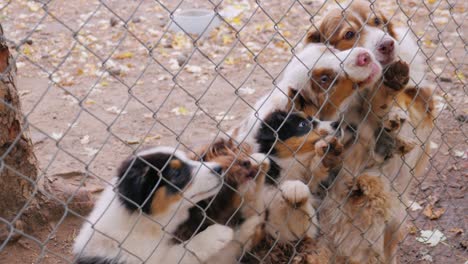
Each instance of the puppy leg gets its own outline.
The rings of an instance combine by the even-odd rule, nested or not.
[[[291,234],[298,239],[307,236],[312,238],[316,236],[318,223],[315,210],[312,206],[312,200],[310,191],[307,185],[298,180],[291,180],[283,182],[279,188],[283,198],[286,203],[287,207],[286,223]]]
[[[194,263],[205,263],[212,255],[216,254],[233,240],[234,236],[234,231],[230,228],[226,226],[216,224],[210,226],[186,243],[175,246],[170,249],[168,256],[165,260],[165,263],[185,263],[189,264]]]
[[[311,180],[308,184],[311,191],[315,192],[320,183],[328,178],[330,170],[337,167],[341,165],[343,161],[342,159],[342,155],[344,148],[339,139],[333,136],[328,136],[318,141],[315,144],[314,149],[315,147],[316,156],[311,167],[312,174],[313,176]]]
[[[257,215],[265,209],[262,200],[260,196],[262,195],[264,187],[266,175],[270,168],[270,162],[268,158],[264,154],[260,153],[255,153],[251,155],[251,161],[254,165],[260,163],[259,168],[259,172],[255,179],[254,185],[252,182],[249,182],[244,185],[239,187],[239,192],[243,194],[243,198],[245,199],[245,203],[241,209],[242,215],[247,218],[252,216]]]
[[[253,216],[246,220],[239,228],[235,233],[234,239],[227,244],[224,248],[214,255],[208,259],[207,264],[213,264],[222,263],[231,264],[238,263],[238,259],[243,255],[243,252],[249,251],[257,245],[265,236],[265,227],[264,216]]]

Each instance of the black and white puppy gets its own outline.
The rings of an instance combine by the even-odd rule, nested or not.
[[[198,202],[216,194],[222,188],[221,168],[219,164],[212,162],[202,163],[188,159],[184,153],[168,147],[157,147],[142,151],[123,162],[116,177],[112,181],[113,185],[107,187],[97,202],[94,209],[84,224],[75,242],[73,251],[76,257],[76,263],[82,264],[97,263],[101,264],[112,263],[126,264],[139,263],[194,263],[203,262],[222,248],[233,238],[233,232],[230,228],[219,225],[212,226],[192,239],[189,244],[182,244],[176,245],[171,242],[172,236],[177,226],[186,220],[189,214],[189,208],[193,206]]]

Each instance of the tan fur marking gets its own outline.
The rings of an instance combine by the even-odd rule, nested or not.
[[[275,149],[277,152],[278,157],[283,158],[293,157],[294,155],[299,154],[314,153],[315,146],[313,145],[321,138],[318,134],[313,131],[312,130],[309,134],[301,137],[292,137],[288,139],[283,142],[280,141],[276,144]]]
[[[183,167],[181,166],[183,165],[181,161],[177,159],[172,159],[170,162],[170,167],[173,169],[177,170]]]
[[[156,192],[153,197],[152,203],[151,206],[151,212],[153,215],[157,215],[165,213],[169,208],[170,206],[176,202],[180,201],[182,197],[180,193],[168,194],[167,192],[167,188],[165,187],[160,187]]]

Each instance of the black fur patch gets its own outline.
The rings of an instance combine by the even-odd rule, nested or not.
[[[206,199],[197,203],[197,205],[189,209],[189,218],[178,226],[173,238],[172,241],[177,244],[187,241],[193,236],[203,231],[208,227],[216,223],[229,226],[239,226],[245,220],[241,215],[239,208],[231,206],[235,193],[234,189],[224,185],[221,190],[211,203],[212,198]]]
[[[267,173],[265,180],[266,183],[272,185],[277,185],[277,181],[279,177],[281,172],[281,168],[280,167],[274,160],[270,159],[270,168],[268,172]]]
[[[73,263],[80,264],[124,264],[124,263],[114,259],[110,259],[102,257],[80,257]]]
[[[119,184],[117,188],[120,194],[125,197],[119,196],[119,198],[127,209],[132,212],[140,208],[145,213],[150,214],[152,199],[156,191],[162,187],[166,187],[169,194],[177,193],[182,189],[190,182],[192,170],[189,165],[184,163],[178,168],[172,168],[169,164],[171,158],[171,154],[159,153],[154,153],[143,156],[139,156],[128,159],[122,164],[118,172]],[[171,160],[177,159],[174,155]]]
[[[276,110],[267,116],[261,126],[255,138],[260,147],[260,152],[275,156],[276,152],[274,146],[278,140],[285,141],[292,137],[300,137],[310,132],[313,128],[314,122],[310,119],[305,118],[303,115],[294,112],[290,113],[282,110]],[[301,122],[304,126],[300,126]]]

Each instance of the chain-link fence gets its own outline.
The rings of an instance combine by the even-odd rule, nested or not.
[[[201,1],[1,1],[2,40],[9,48],[11,60],[0,54],[3,84],[0,88],[0,123],[6,124],[0,136],[0,182],[9,188],[24,179],[27,183],[5,194],[1,212],[0,256],[7,263],[74,263],[73,245],[83,223],[89,223],[94,235],[107,233],[95,222],[103,216],[86,220],[95,200],[113,183],[119,166],[129,156],[134,157],[122,178],[129,177],[140,161],[151,164],[149,171],[174,166],[169,162],[161,168],[148,159],[134,156],[149,146],[170,146],[205,164],[197,168],[220,172],[207,161],[221,165],[224,186],[215,197],[195,204],[188,196],[174,201],[169,194],[158,196],[158,185],[179,190],[190,187],[178,186],[169,180],[156,184],[150,194],[165,202],[150,209],[166,212],[168,205],[176,201],[189,202],[196,222],[183,221],[174,230],[169,222],[146,215],[144,203],[116,194],[138,216],[121,241],[108,232],[106,236],[117,249],[108,253],[91,239],[82,256],[95,256],[121,259],[115,263],[148,262],[152,263],[193,263],[188,256],[184,262],[179,257],[193,253],[196,257],[214,263],[228,263],[230,256],[244,263],[379,263],[464,263],[468,261],[466,229],[467,123],[468,117],[464,28],[467,7],[465,1],[385,1],[363,2],[369,9],[352,9],[341,1]],[[414,36],[417,54],[406,61],[417,69],[425,67],[420,77],[411,76],[405,91],[385,92],[386,99],[379,97],[382,90],[392,86],[391,69],[401,74],[400,68],[383,67],[383,79],[376,80],[377,94],[368,95],[359,86],[365,86],[371,75],[357,81],[354,77],[370,69],[386,37],[398,38]],[[24,165],[13,154],[30,135],[38,171],[24,172]],[[214,222],[233,228],[235,240],[244,246],[233,253],[217,240],[230,240],[227,229],[218,229],[212,237],[195,236]],[[334,132],[315,131],[313,127],[322,121],[313,121],[306,137],[287,125],[307,115],[324,120],[319,126],[335,127]],[[161,230],[150,243],[142,242],[143,235],[134,235],[143,225],[155,225]],[[405,152],[399,141],[422,153],[415,164],[396,152]],[[283,107],[287,114],[279,125],[265,121],[275,109]],[[405,185],[397,187],[398,177],[388,171],[411,175]],[[203,249],[222,247],[214,258],[203,258]],[[396,108],[400,130],[395,134],[386,121],[394,121],[394,113]],[[115,217],[105,228],[126,230]],[[175,244],[182,248],[171,260],[158,257],[174,251]],[[394,53],[399,56],[414,49],[405,43]],[[261,131],[272,131],[273,143],[257,135]],[[16,89],[7,88],[17,67]],[[305,184],[286,185],[284,180],[302,179]],[[270,165],[259,164],[266,159],[253,152],[262,152],[270,158]],[[372,40],[380,44],[363,57]],[[361,99],[358,107],[352,103],[344,107],[353,96]],[[32,210],[40,213],[42,218],[27,219]],[[353,115],[367,106],[369,111],[355,119]],[[351,59],[361,66],[357,71],[348,64]],[[244,122],[249,119],[259,121],[252,128]],[[365,163],[366,168],[354,168],[355,163]],[[303,185],[308,184],[307,195],[301,194]],[[88,258],[86,263],[101,263],[96,259]],[[339,9],[337,17],[326,12]],[[288,87],[305,81],[304,87]],[[339,120],[340,127],[327,121]],[[389,151],[384,141],[390,136]],[[329,114],[341,110],[345,115]],[[397,28],[406,28],[401,36]],[[256,223],[255,229],[244,223]],[[173,152],[170,159],[181,157]],[[234,141],[220,141],[234,136]],[[356,140],[361,136],[371,141]],[[375,99],[386,103],[377,105]],[[14,100],[18,97],[22,108]]]

